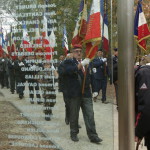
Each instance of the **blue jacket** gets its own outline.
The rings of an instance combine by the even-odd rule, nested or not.
[[[63,86],[64,91],[63,89],[63,91],[66,97],[71,98],[80,97],[84,96],[82,97],[92,97],[90,86],[91,81],[89,71],[89,69],[87,69],[86,81],[85,82],[84,94],[82,96],[82,90],[84,75],[82,71],[83,70],[78,70],[77,64],[78,66],[78,61],[75,59],[68,59],[63,62],[63,65],[59,71],[59,75],[64,79]]]
[[[95,58],[95,60],[94,58],[90,65],[92,70],[93,76],[95,79],[106,79],[107,77],[108,75],[109,77],[109,73],[108,68],[104,62],[100,59],[99,58]]]

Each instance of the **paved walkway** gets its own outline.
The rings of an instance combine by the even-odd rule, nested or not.
[[[23,114],[33,121],[41,121],[42,125],[35,125],[39,128],[37,129],[42,129],[44,134],[53,139],[53,142],[60,146],[60,149],[67,150],[114,150],[112,149],[117,150],[118,141],[117,137],[118,133],[117,128],[117,112],[113,104],[109,103],[110,104],[104,104],[100,102],[102,101],[96,101],[98,102],[92,104],[94,104],[94,109],[96,126],[97,132],[99,136],[104,140],[101,144],[94,144],[90,142],[87,136],[85,127],[82,115],[82,112],[80,111],[79,123],[82,127],[79,134],[78,133],[79,138],[79,142],[75,143],[70,140],[69,131],[69,126],[66,125],[64,121],[65,111],[64,101],[63,101],[61,93],[57,93],[57,102],[53,111],[54,117],[51,121],[45,121],[44,119],[43,106],[36,103],[31,105],[28,99],[28,88],[26,88],[25,98],[21,100],[19,99],[17,94],[10,94],[9,90],[7,89],[2,89],[1,91],[4,95],[6,100],[10,101],[12,103],[18,108],[20,109]],[[108,101],[113,101],[109,99],[108,99]],[[115,122],[115,126],[114,128],[114,124]],[[115,145],[114,143],[115,140]]]

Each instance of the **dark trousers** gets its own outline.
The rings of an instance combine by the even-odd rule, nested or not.
[[[94,114],[93,107],[92,98],[83,98],[77,97],[79,98],[71,98],[70,101],[70,133],[71,135],[75,135],[79,133],[78,123],[79,115],[79,111],[80,107],[81,107],[83,115],[86,128],[87,134],[90,139],[95,136],[97,136],[96,130],[95,127]]]
[[[116,82],[114,82],[115,91],[116,97],[116,103],[118,107],[118,83]]]
[[[69,113],[70,115],[69,110],[69,100],[65,95],[63,92],[63,97],[65,105],[65,115],[67,116],[65,116],[69,121]]]
[[[11,92],[14,92],[15,88],[15,75],[12,71],[10,74],[10,88]]]
[[[0,73],[0,80],[1,86],[3,89],[4,85],[4,72],[2,70]]]
[[[98,92],[99,94],[100,90],[102,90],[102,101],[106,101],[106,96],[107,82],[107,78],[103,78],[105,79],[93,79],[93,92]]]
[[[24,84],[25,83],[25,79],[20,77],[16,77],[16,84],[17,94],[18,92],[19,96],[23,96],[24,94],[25,86],[23,85],[24,86],[19,86],[17,85],[21,83]]]
[[[41,97],[39,93],[39,83],[35,80],[28,80],[28,83],[35,84],[37,85],[35,86],[30,86],[29,84],[29,93],[30,93],[29,96],[30,98],[34,98],[34,94],[31,94],[30,92],[34,93],[34,90],[36,90],[36,97],[40,99]]]

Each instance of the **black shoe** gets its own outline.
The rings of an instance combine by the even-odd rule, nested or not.
[[[30,101],[31,104],[34,104],[34,101]]]
[[[99,143],[103,141],[103,140],[98,137],[94,137],[89,140],[94,143]]]
[[[19,95],[19,98],[22,99],[23,97],[23,95]]]
[[[79,140],[77,136],[78,135],[71,135],[71,140],[75,142],[78,142]]]
[[[109,103],[106,101],[102,101],[102,103],[107,104]]]
[[[66,125],[69,125],[69,121],[68,117],[65,117],[65,121]]]
[[[94,97],[93,100],[95,103],[97,101],[97,97]]]
[[[78,128],[83,128],[79,125],[78,123]]]
[[[37,104],[42,104],[44,102],[38,101],[37,100]]]
[[[10,92],[13,94],[14,94],[14,92]]]

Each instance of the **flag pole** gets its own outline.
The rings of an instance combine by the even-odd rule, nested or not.
[[[119,48],[118,73],[119,93],[119,150],[133,150],[135,149],[134,136],[135,138],[134,131],[135,127],[134,126],[134,119],[135,121],[134,112],[134,95],[134,45],[134,35],[133,37],[134,31],[134,1],[130,0],[119,0],[118,3],[118,13],[117,11],[118,19],[118,50]]]

